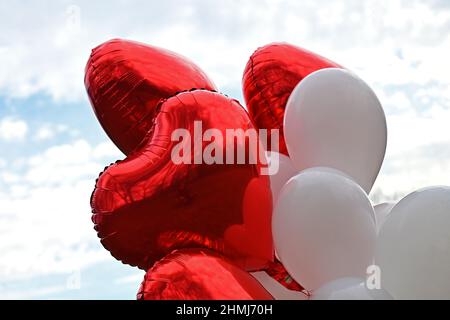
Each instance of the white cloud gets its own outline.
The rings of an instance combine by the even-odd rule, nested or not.
[[[7,117],[0,120],[0,139],[4,140],[8,142],[15,141],[19,141],[24,139],[28,131],[28,125],[24,120]]]
[[[48,126],[44,126],[40,128],[39,129],[36,133],[35,138],[35,140],[39,141],[46,140],[53,138],[55,133],[53,132],[55,131],[51,130]]]
[[[0,291],[1,297],[4,300],[12,300],[35,299],[41,297],[39,296],[60,293],[68,289],[64,286],[60,285],[58,286],[53,286],[41,288],[26,290],[27,291],[21,290],[8,290]]]
[[[106,163],[113,161],[112,154],[100,150],[108,150],[107,143],[92,146],[84,140],[78,140],[71,143],[54,146],[41,153],[30,158],[23,172],[2,171],[2,181],[4,185],[0,189],[0,250],[2,254],[0,261],[0,278],[7,280],[24,278],[55,273],[67,273],[76,268],[83,268],[94,263],[112,258],[107,251],[102,248],[96,236],[90,217],[89,199],[95,183],[95,179]]]
[[[450,156],[450,139],[448,136],[447,139],[440,142],[426,144],[409,149],[402,152],[388,154],[382,168],[381,173],[374,187],[373,194],[377,198],[381,192],[383,198],[398,200],[403,196],[415,190],[432,185],[449,185],[450,169],[450,163],[448,160]]]
[[[387,117],[388,127],[388,149],[389,153],[398,155],[399,153],[419,147],[447,141],[450,139],[450,114],[449,110],[438,107],[430,112],[431,116],[427,116],[426,114],[420,115],[413,112],[403,113],[400,115],[391,115]]]
[[[95,159],[99,159],[107,157],[110,158],[120,159],[124,158],[124,156],[120,151],[113,143],[109,142],[105,142],[98,144],[93,150],[93,156]]]
[[[354,0],[336,1],[331,4],[327,1],[228,1],[224,3],[212,3],[207,1],[189,0],[180,5],[178,1],[169,0],[164,2],[135,1],[110,3],[79,1],[56,3],[48,1],[26,4],[10,4],[0,12],[4,28],[4,36],[0,36],[0,57],[3,62],[3,69],[0,75],[0,91],[12,96],[27,96],[39,92],[47,93],[56,99],[85,99],[83,84],[84,66],[92,48],[109,38],[118,37],[130,38],[175,50],[197,61],[214,79],[221,88],[237,91],[245,64],[251,52],[260,46],[272,41],[287,41],[315,50],[340,62],[359,73],[371,84],[380,83],[384,85],[409,82],[425,84],[431,81],[448,82],[447,75],[450,67],[445,62],[449,52],[450,11],[448,7],[439,8],[432,2],[391,0],[387,1],[362,1]],[[104,12],[100,20],[95,12]],[[21,13],[12,15],[11,11]]]
[[[54,137],[68,132],[72,134],[72,136],[74,135],[74,131],[69,129],[68,125],[63,124],[45,123],[38,128],[34,136],[34,140],[38,141],[42,141],[47,140],[54,138]]]
[[[66,124],[48,123],[44,123],[38,128],[33,136],[33,140],[38,142],[42,141],[46,141],[60,136],[66,134],[71,137],[79,136],[79,131],[75,129],[70,128]]]
[[[389,118],[391,114],[407,112],[410,112],[412,109],[412,105],[410,100],[408,96],[402,91],[397,91],[392,94],[385,96],[384,99],[380,100],[385,102],[386,103],[384,109],[388,114]]]
[[[119,284],[119,285],[131,283],[132,284],[140,284],[142,281],[144,277],[144,272],[140,272],[142,273],[137,273],[132,275],[119,278],[115,280],[115,283]]]
[[[25,181],[33,185],[52,185],[62,183],[76,182],[87,177],[96,177],[102,168],[109,163],[105,163],[103,159],[113,159],[113,161],[124,158],[124,155],[110,142],[104,142],[92,147],[86,140],[80,139],[72,143],[57,145],[49,148],[43,153],[30,157],[28,161],[29,166],[24,176]]]
[[[0,175],[1,178],[0,181],[2,181],[6,183],[14,183],[20,180],[20,178],[17,174],[6,171],[2,171]]]

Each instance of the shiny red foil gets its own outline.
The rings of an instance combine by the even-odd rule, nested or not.
[[[156,263],[152,268],[148,270],[141,285],[137,295],[137,300],[273,300],[272,296],[268,293],[260,283],[247,272],[242,270],[226,259],[211,251],[203,249],[186,249],[175,251]]]
[[[145,270],[175,249],[186,248],[208,248],[226,256],[242,269],[255,270],[263,267],[274,258],[271,230],[272,201],[268,176],[260,175],[261,164],[193,164],[174,164],[171,158],[171,150],[177,142],[171,142],[171,135],[174,129],[185,128],[194,136],[194,120],[202,120],[203,131],[212,128],[219,130],[226,137],[225,129],[249,129],[254,127],[245,109],[236,101],[218,93],[205,90],[195,90],[180,93],[160,103],[157,108],[153,126],[139,147],[124,160],[111,165],[98,178],[91,200],[93,222],[103,245],[117,259]],[[247,147],[240,145],[235,141],[234,148]],[[210,143],[203,141],[203,148]],[[191,139],[191,151],[195,148]],[[223,145],[223,155],[227,154]]]
[[[305,77],[309,74],[320,69],[341,66],[325,58],[304,49],[285,43],[273,43],[257,49],[251,56],[245,68],[242,82],[244,98],[250,115],[257,127],[268,129],[280,129],[279,151],[284,154],[288,155],[283,133],[283,123],[284,113],[287,101],[291,93],[297,84]],[[266,149],[271,150],[270,143]]]
[[[281,284],[288,289],[296,291],[303,291],[304,289],[301,285],[296,282],[288,273],[284,267],[279,260],[276,259],[274,262],[270,262],[268,266],[267,266],[265,270],[267,274],[276,280]]]
[[[215,90],[215,85],[200,68],[186,58],[168,50],[131,41],[114,39],[104,43],[93,49],[86,66],[85,75],[85,84],[91,104],[100,123],[107,134],[123,153],[129,154],[143,139],[152,125],[156,106],[161,99],[167,98],[180,91],[196,88],[203,88]]]

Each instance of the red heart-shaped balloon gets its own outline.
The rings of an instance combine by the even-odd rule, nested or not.
[[[245,110],[237,101],[217,93],[205,90],[196,90],[178,94],[162,102],[157,109],[154,125],[140,146],[124,160],[110,166],[100,175],[91,199],[95,227],[103,245],[119,260],[146,270],[155,262],[175,249],[200,247],[212,249],[225,255],[241,267],[250,270],[261,268],[274,258],[271,230],[272,201],[268,176],[261,175],[262,162],[250,163],[249,158],[259,159],[251,145],[249,138],[222,141],[213,139],[213,145],[219,146],[214,154],[223,154],[224,163],[230,146],[234,153],[230,159],[234,160],[232,164],[209,163],[194,163],[197,156],[212,143],[200,140],[201,151],[197,150],[194,142],[196,129],[194,121],[201,121],[203,132],[212,129],[226,137],[229,129],[255,130]],[[190,164],[174,162],[172,152],[179,144],[193,151],[188,156]],[[171,138],[175,129],[185,129],[193,139],[175,143]],[[247,160],[245,164],[237,164],[238,150],[244,150]]]
[[[268,293],[260,283],[247,272],[239,268],[226,259],[216,253],[203,249],[186,249],[182,250],[177,250],[156,263],[152,268],[148,270],[141,285],[137,295],[137,299],[142,300],[273,300],[272,296]]]
[[[151,127],[157,105],[160,100],[172,96],[178,92],[195,88],[203,88],[215,90],[214,84],[200,68],[186,58],[168,50],[131,41],[116,39],[107,42],[93,49],[86,66],[85,79],[85,85],[93,108],[98,119],[104,130],[121,151],[128,155],[140,143]]]
[[[280,134],[279,147],[279,152],[288,155],[283,133],[283,122],[285,107],[288,99],[295,86],[305,77],[309,74],[320,69],[334,67],[342,67],[337,64],[316,54],[301,48],[285,43],[273,43],[257,49],[252,55],[249,60],[244,71],[243,78],[243,91],[246,104],[250,115],[257,127],[268,129],[268,136],[270,137],[270,129],[278,129]],[[266,149],[271,150],[270,144],[270,139]]]

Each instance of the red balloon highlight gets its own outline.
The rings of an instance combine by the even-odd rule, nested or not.
[[[156,263],[152,268],[148,270],[140,287],[137,297],[138,300],[273,300],[272,296],[268,293],[260,283],[247,272],[242,270],[226,259],[214,252],[203,249],[185,249],[175,251]]]
[[[257,49],[250,58],[245,68],[242,83],[244,96],[248,111],[255,124],[258,128],[273,129],[280,129],[279,152],[288,155],[283,133],[283,123],[284,113],[287,101],[291,93],[297,84],[305,77],[309,74],[320,69],[327,68],[342,68],[336,63],[307,50],[285,43],[273,43]],[[268,143],[268,150],[270,150],[270,143]]]
[[[267,274],[273,278],[287,289],[297,291],[304,291],[304,288],[293,279],[288,273],[280,261],[276,259],[275,261],[270,263],[265,270]]]
[[[161,100],[172,96],[178,92],[195,88],[203,88],[215,91],[215,85],[199,67],[186,58],[168,50],[132,41],[118,39],[114,39],[104,43],[93,49],[86,66],[85,75],[85,86],[94,111],[100,123],[107,134],[120,150],[127,155],[136,148],[143,139],[152,125],[156,107]]]
[[[178,94],[161,102],[157,107],[153,126],[138,148],[124,160],[111,165],[100,175],[91,199],[95,227],[103,245],[117,259],[145,270],[175,249],[186,248],[207,248],[223,254],[240,267],[250,271],[261,268],[274,258],[271,228],[272,200],[268,176],[259,174],[263,164],[208,164],[202,163],[174,164],[171,153],[176,143],[171,140],[172,132],[176,129],[185,128],[193,137],[195,121],[201,121],[205,130],[214,129],[226,136],[226,129],[255,129],[244,108],[236,101],[218,93],[205,90],[196,90]],[[190,147],[194,151],[194,141],[189,141]],[[236,141],[235,148],[246,148],[242,146]],[[224,143],[222,152],[226,152]],[[254,152],[248,148],[247,153]]]

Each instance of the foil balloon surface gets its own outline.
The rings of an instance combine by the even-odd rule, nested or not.
[[[287,101],[291,93],[297,84],[305,77],[309,74],[320,69],[341,67],[339,65],[327,59],[307,50],[285,43],[273,43],[257,49],[251,56],[245,68],[242,82],[244,98],[250,115],[257,127],[266,129],[278,129],[280,138],[279,145],[279,152],[288,155],[283,133],[283,123],[284,113]],[[271,150],[271,145],[269,142],[267,150]],[[267,133],[270,137],[270,130]]]
[[[223,254],[244,270],[255,270],[263,267],[274,258],[271,228],[272,201],[268,175],[261,175],[262,162],[238,164],[236,158],[232,164],[209,164],[195,160],[212,145],[216,145],[215,154],[227,156],[230,149],[235,152],[232,157],[237,157],[237,150],[243,150],[250,156],[259,159],[250,146],[249,138],[221,141],[219,134],[226,138],[226,130],[241,129],[245,131],[254,127],[245,110],[237,101],[215,92],[204,90],[195,90],[180,93],[163,101],[158,105],[153,126],[138,148],[125,159],[109,166],[98,178],[91,200],[95,227],[103,245],[117,259],[145,270],[175,249],[186,248],[207,248]],[[216,134],[213,139],[199,139],[196,124],[201,123],[203,132],[213,129]],[[184,129],[192,138],[173,141],[172,136],[175,129]],[[173,157],[173,150],[177,154],[183,154],[189,162],[176,164]]]
[[[274,259],[276,261],[269,263],[265,270],[267,274],[273,278],[287,289],[297,291],[303,291],[304,289],[301,285],[296,282],[288,273],[282,264],[278,259]]]
[[[137,295],[138,300],[231,300],[272,300],[272,297],[257,280],[247,272],[242,270],[226,259],[214,252],[203,249],[184,249],[182,250],[177,250],[156,263],[152,268],[148,270],[141,285]]]
[[[203,88],[215,90],[214,84],[200,68],[186,58],[168,50],[131,41],[117,39],[113,39],[94,48],[87,63],[85,73],[85,85],[94,111],[100,123],[107,134],[122,152],[129,154],[143,139],[152,125],[156,106],[160,100],[171,96],[180,91],[196,88]]]

